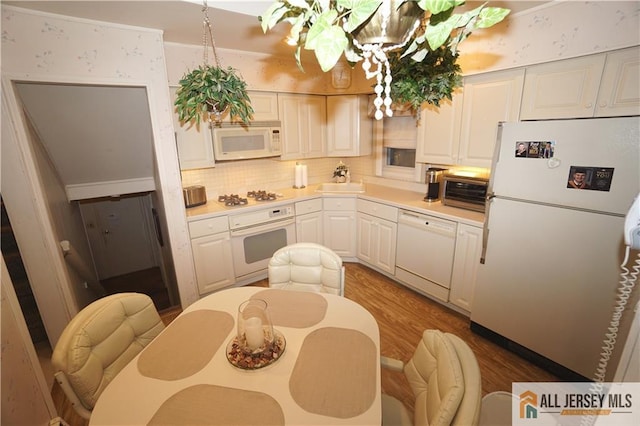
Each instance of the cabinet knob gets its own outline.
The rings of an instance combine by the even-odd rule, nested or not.
[[[588,102],[585,106],[585,108],[590,109],[588,108],[592,108],[593,104],[590,102]]]

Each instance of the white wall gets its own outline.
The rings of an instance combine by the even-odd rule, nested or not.
[[[48,425],[50,420],[57,416],[54,404],[39,364],[38,359],[30,339],[29,333],[7,270],[4,259],[0,259],[1,275],[1,317],[2,361],[1,366],[2,384],[0,404],[2,408],[0,423],[8,425]]]
[[[517,67],[597,53],[633,46],[640,44],[640,3],[636,1],[559,1],[512,15],[496,26],[486,30],[477,31],[461,44],[460,62],[464,75]]]
[[[154,138],[155,176],[161,217],[166,217],[168,234],[166,238],[170,244],[182,305],[186,307],[198,298],[181,188],[181,183],[173,132],[173,124],[161,32],[35,12],[2,5],[2,62],[3,94],[6,94],[13,121],[3,119],[3,125],[10,125],[22,147],[17,161],[25,161],[29,170],[33,171],[34,160],[25,149],[24,127],[17,111],[17,103],[10,88],[10,80],[53,81],[70,83],[145,86],[147,90]],[[58,269],[52,273],[63,275],[62,254],[54,247],[57,243],[50,227],[32,224],[31,229],[48,228],[43,236],[31,232],[31,239],[47,240],[53,266]],[[38,210],[36,220],[47,223],[45,203],[41,188],[25,187],[22,192],[27,197],[36,194],[34,208]],[[14,184],[3,180],[2,194],[5,186]],[[58,338],[50,335],[53,345]],[[66,277],[62,276],[60,282],[66,283]]]

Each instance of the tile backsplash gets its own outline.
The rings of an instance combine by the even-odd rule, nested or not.
[[[275,190],[292,187],[295,179],[295,162],[308,165],[308,184],[313,185],[333,181],[333,172],[338,163],[342,161],[349,166],[351,172],[352,180],[356,181],[373,175],[373,156],[343,158],[331,157],[302,160],[283,161],[278,159],[262,159],[220,162],[214,168],[210,168],[182,171],[182,182],[184,187],[192,185],[205,185],[208,199],[214,199],[220,195],[232,193],[241,194],[251,190]]]

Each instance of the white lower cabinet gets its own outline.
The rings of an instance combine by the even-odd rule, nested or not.
[[[190,236],[198,289],[199,294],[202,295],[235,284],[235,277],[230,239],[228,228],[228,218],[220,217],[190,222],[189,227]]]
[[[316,199],[308,200],[295,203],[296,223],[296,242],[310,242],[319,244],[323,244],[323,224],[322,201],[321,197]]]
[[[397,208],[364,200],[358,199],[357,206],[358,211],[357,218],[357,258],[362,261],[378,269],[389,273],[393,275],[395,271],[397,227]]]
[[[323,210],[324,245],[331,249],[339,255],[343,257],[356,257],[356,198],[325,198],[323,201]]]
[[[473,298],[482,248],[483,228],[463,224],[459,224],[458,227],[451,283],[449,297],[449,302],[459,307],[468,312],[471,312]]]

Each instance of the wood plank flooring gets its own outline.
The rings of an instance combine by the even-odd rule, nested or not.
[[[476,355],[481,370],[483,394],[499,390],[510,391],[512,382],[541,381],[560,381],[557,377],[470,331],[468,318],[399,284],[374,270],[356,263],[346,263],[346,276],[345,297],[355,301],[365,307],[375,318],[379,325],[382,355],[406,361],[410,359],[425,329],[437,329],[455,334],[467,342]],[[412,392],[407,381],[402,373],[388,371],[382,369],[382,391],[399,399],[412,411],[414,404]],[[52,394],[60,415],[72,426],[83,426],[89,424],[74,413],[58,386],[54,385]],[[161,313],[164,323],[169,323],[180,311],[174,308]],[[251,285],[267,287],[267,280],[262,280]]]

